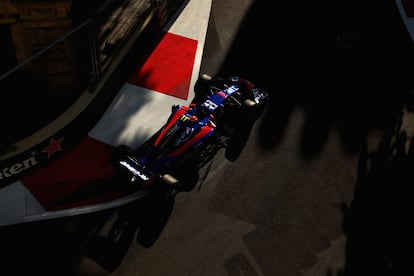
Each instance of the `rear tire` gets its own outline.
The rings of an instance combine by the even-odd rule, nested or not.
[[[157,241],[164,229],[172,212],[174,203],[175,202],[173,197],[166,197],[162,195],[155,196],[151,198],[150,206],[147,208],[152,211],[146,214],[146,216],[139,229],[136,238],[138,244],[145,248],[150,248]]]

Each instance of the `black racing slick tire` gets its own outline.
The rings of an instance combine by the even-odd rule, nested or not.
[[[192,99],[192,103],[194,103],[198,105],[204,102],[206,98],[206,97],[209,93],[210,89],[209,84],[212,79],[211,75],[206,74],[202,74],[198,79],[194,87],[194,91],[195,95],[193,101]]]
[[[153,246],[163,231],[173,210],[173,206],[175,201],[173,197],[166,197],[162,194],[157,196],[151,197],[150,206],[148,206],[148,210],[152,210],[146,216],[139,229],[136,238],[138,244],[145,248],[149,248]]]

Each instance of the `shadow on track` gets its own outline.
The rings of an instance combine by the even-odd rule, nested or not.
[[[413,105],[411,100],[411,107],[404,109],[400,118],[395,121],[394,127],[383,132],[377,145],[367,143],[361,153],[359,166],[358,181],[355,193],[355,197],[350,207],[345,209],[344,231],[347,235],[346,262],[344,275],[402,275],[410,270],[410,258],[413,245],[411,236],[414,229],[409,221],[411,206],[411,198],[410,187],[414,181],[412,171],[414,164],[414,145],[412,129]]]
[[[410,194],[408,189],[413,181],[412,170],[414,159],[414,147],[411,136],[401,129],[393,132],[404,106],[411,101],[414,54],[413,44],[405,28],[394,1],[374,2],[349,1],[345,3],[296,1],[291,3],[278,3],[276,8],[269,9],[267,4],[255,0],[241,28],[228,57],[220,70],[224,72],[234,72],[249,79],[270,93],[271,102],[260,126],[260,142],[264,150],[278,146],[284,136],[291,115],[296,107],[305,110],[305,120],[300,144],[303,160],[315,160],[324,148],[328,135],[332,129],[338,130],[343,148],[351,155],[361,153],[359,177],[354,200],[349,208],[344,207],[344,226],[347,239],[345,275],[404,275],[393,274],[409,263],[404,252],[410,252],[413,244],[406,241],[411,240],[412,227],[408,225]],[[373,153],[367,151],[367,146],[372,146],[369,138],[373,131],[386,134],[381,137],[381,146]],[[410,143],[408,152],[403,148]]]
[[[106,219],[105,223],[90,234],[82,249],[82,256],[91,260],[107,271],[112,272],[121,264],[131,245],[136,242],[143,248],[150,248],[156,243],[167,224],[174,207],[176,197],[171,195],[171,188],[163,183],[158,183],[150,187],[148,195],[131,203],[116,209],[110,218]],[[200,188],[208,173],[217,151],[213,151],[208,159],[209,161],[200,168],[194,170],[189,167],[192,165],[184,165],[179,169],[174,171],[173,175],[179,179],[182,186],[181,192],[188,192]],[[237,134],[228,146],[218,150],[225,150],[225,155],[229,161],[236,161],[244,147],[252,129],[255,119],[248,123],[246,123],[236,129]]]
[[[151,193],[148,197],[135,201],[116,210],[99,231],[97,231],[91,235],[83,250],[83,255],[91,259],[108,271],[114,271],[120,264],[127,253],[132,243],[136,242],[145,248],[149,248],[154,244],[161,234],[169,218],[174,206],[174,198],[166,198],[165,193]]]
[[[359,151],[367,133],[373,128],[385,127],[395,119],[411,87],[410,78],[413,74],[414,50],[411,40],[403,24],[395,3],[361,3],[357,1],[350,1],[343,3],[297,1],[293,3],[279,3],[275,9],[269,9],[266,3],[254,1],[243,23],[230,51],[220,71],[225,72],[233,72],[250,80],[270,93],[271,99],[270,107],[261,127],[262,144],[264,148],[277,146],[292,111],[296,108],[303,108],[307,114],[303,133],[302,146],[304,158],[311,159],[323,149],[326,137],[331,128],[339,128],[344,148],[352,154]],[[267,30],[265,35],[258,30]]]

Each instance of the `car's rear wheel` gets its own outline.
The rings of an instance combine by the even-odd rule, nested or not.
[[[146,248],[150,248],[157,240],[161,234],[171,214],[173,208],[174,202],[174,197],[166,197],[158,195],[151,198],[150,206],[147,208],[152,211],[147,213],[144,219],[141,223],[140,229],[139,229],[136,237],[137,243]]]

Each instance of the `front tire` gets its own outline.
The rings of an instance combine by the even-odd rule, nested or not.
[[[194,87],[194,91],[195,95],[193,101],[192,99],[192,103],[194,103],[198,105],[204,102],[210,90],[210,86],[209,85],[212,78],[210,75],[206,74],[202,74],[198,79]]]

